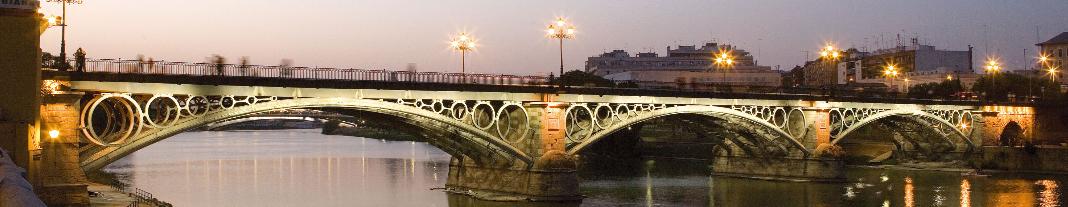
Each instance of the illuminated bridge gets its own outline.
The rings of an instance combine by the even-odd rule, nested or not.
[[[872,150],[858,146],[873,142],[885,143],[894,152],[950,157],[966,156],[984,144],[995,143],[1007,127],[1015,133],[1032,131],[1033,110],[1029,107],[985,106],[976,102],[866,98],[782,93],[724,93],[712,91],[582,87],[561,87],[548,84],[549,77],[270,66],[257,66],[112,60],[94,60],[87,63],[84,72],[45,71],[46,113],[43,127],[61,131],[65,139],[79,140],[77,169],[93,171],[152,144],[191,129],[280,110],[304,109],[335,113],[398,124],[399,128],[418,132],[419,137],[453,156],[447,186],[452,192],[463,192],[486,198],[514,198],[534,200],[560,200],[579,199],[577,169],[583,152],[614,139],[634,139],[643,124],[667,120],[680,125],[692,126],[688,130],[716,144],[706,150],[714,156],[713,172],[724,175],[811,180],[843,180],[843,157]],[[882,150],[867,157],[880,157]]]

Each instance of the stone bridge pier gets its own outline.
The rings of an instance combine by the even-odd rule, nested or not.
[[[451,160],[447,186],[450,192],[470,195],[480,199],[497,200],[567,201],[573,201],[582,199],[578,189],[579,179],[577,174],[578,166],[578,161],[576,156],[566,153],[565,122],[565,115],[561,103],[544,103],[527,104],[526,110],[529,118],[531,126],[538,126],[529,132],[534,139],[517,146],[534,158],[532,163],[525,164],[519,163],[505,163],[501,164],[485,163],[479,163],[474,160],[463,157],[455,157]]]

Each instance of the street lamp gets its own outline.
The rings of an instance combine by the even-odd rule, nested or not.
[[[990,59],[984,67],[985,71],[990,75],[992,83],[993,85],[993,82],[994,74],[998,73],[1002,68],[999,62],[995,59]]]
[[[59,137],[60,136],[60,132],[57,130],[50,130],[49,132],[48,130],[48,135],[51,139],[55,139]]]
[[[1056,67],[1050,66],[1049,66],[1046,71],[1049,76],[1050,76],[1051,82],[1056,82],[1056,75],[1058,71]]]
[[[886,66],[883,72],[884,72],[884,76],[888,77],[890,80],[890,86],[895,92],[899,91],[894,87],[894,78],[899,74],[898,69],[895,65],[890,64]]]
[[[65,31],[67,24],[65,23],[66,17],[65,18],[66,12],[66,4],[82,4],[84,0],[46,0],[49,2],[57,2],[62,4],[62,15],[60,16],[58,21],[54,20],[50,20],[49,24],[56,23],[55,25],[61,27],[61,41],[60,56],[60,60],[62,63],[61,70],[66,70],[68,69],[67,65],[65,49],[65,36],[66,32]]]
[[[1039,62],[1041,67],[1046,67],[1047,73],[1050,77],[1051,81],[1055,82],[1056,78],[1055,78],[1057,71],[1058,73],[1057,68],[1050,64],[1047,64],[1053,59],[1051,58],[1050,58],[1048,54],[1041,54],[1039,58],[1038,59]]]
[[[560,76],[564,75],[563,49],[563,39],[569,39],[574,38],[576,30],[573,24],[568,23],[566,19],[562,17],[558,17],[554,23],[549,25],[547,31],[547,36],[559,40],[560,62]]]
[[[995,59],[990,59],[992,60],[988,60],[986,67],[985,65],[985,70],[989,73],[996,73],[1000,71],[1002,69],[1000,63]]]
[[[464,32],[463,32],[458,35],[452,38],[452,39],[449,43],[451,49],[461,52],[461,73],[466,77],[465,63],[465,59],[467,51],[476,49],[476,43],[477,41],[470,35]]]
[[[822,60],[830,60],[830,65],[836,68],[837,61],[841,55],[841,52],[836,49],[832,44],[828,43],[820,50],[820,56]],[[819,73],[817,77],[817,83],[822,83],[824,77],[824,73],[823,71],[826,66],[820,68]],[[832,80],[832,86],[834,83]],[[820,84],[818,85],[824,85]]]
[[[726,70],[733,66],[735,62],[734,58],[729,50],[720,50],[719,53],[714,55],[714,62],[718,69],[719,69],[723,72],[723,76],[722,80],[725,85],[727,83],[726,76],[727,72]]]
[[[997,96],[994,93],[996,86],[995,74],[999,72],[1001,70],[1001,66],[997,59],[991,58],[992,59],[988,59],[987,63],[984,67],[985,70],[987,74],[989,74],[990,79],[991,83],[991,88],[990,86],[991,91],[989,95],[993,96]]]

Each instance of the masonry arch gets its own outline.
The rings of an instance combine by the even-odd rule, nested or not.
[[[1024,131],[1020,124],[1014,121],[1009,121],[1003,128],[1001,133],[999,136],[999,142],[1001,146],[1016,146],[1022,144],[1025,140],[1024,141],[1023,131]]]
[[[495,136],[489,132],[442,113],[415,108],[407,105],[377,100],[346,98],[293,98],[239,106],[232,105],[224,110],[209,111],[199,115],[183,119],[177,119],[165,127],[149,127],[126,139],[120,144],[105,145],[92,150],[82,151],[81,165],[85,171],[99,169],[108,164],[150,145],[185,131],[213,123],[245,117],[268,111],[291,109],[337,109],[362,112],[402,120],[420,128],[433,136],[427,137],[434,139],[428,142],[455,157],[471,158],[478,162],[487,164],[521,162],[529,165],[533,162],[531,157],[502,139]]]

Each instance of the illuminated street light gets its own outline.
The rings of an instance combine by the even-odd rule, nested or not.
[[[1050,64],[1048,63],[1053,59],[1047,54],[1041,54],[1038,58],[1038,62],[1040,63],[1040,67],[1045,67],[1046,69],[1047,74],[1050,76],[1051,80],[1055,82],[1056,78],[1055,78],[1057,71],[1058,73],[1057,68]]]
[[[841,52],[836,49],[831,43],[827,43],[824,47],[822,47],[819,54],[821,59],[825,61],[830,60],[830,62],[823,62],[831,65],[832,67],[837,64],[837,60],[841,57]],[[822,85],[824,70],[825,67],[819,67],[819,71],[817,75],[817,79],[818,85]],[[833,84],[833,80],[831,83]]]
[[[726,70],[732,67],[735,63],[734,57],[729,50],[720,50],[718,54],[714,54],[714,63],[723,73],[722,81],[725,83],[727,82],[726,77],[727,72]]]
[[[1001,70],[1001,66],[999,62],[998,62],[996,58],[989,58],[985,66],[984,65],[984,69],[989,76],[990,77],[991,89],[997,88],[996,87],[996,80],[994,75],[1000,71]],[[989,95],[994,95],[992,90]]]
[[[564,75],[563,49],[563,39],[571,39],[575,37],[576,30],[575,26],[568,23],[566,19],[562,17],[558,17],[554,23],[549,25],[547,31],[547,36],[559,40],[560,62],[560,76]]]
[[[984,67],[987,72],[990,73],[995,73],[999,72],[1002,68],[1002,67],[999,62],[995,59],[990,59],[989,61],[988,59],[987,65]]]
[[[1056,67],[1053,67],[1051,66],[1047,69],[1047,73],[1050,77],[1051,81],[1055,82],[1056,80],[1056,75],[1058,71]]]
[[[50,130],[48,133],[49,137],[53,139],[55,139],[59,137],[60,136],[60,132],[57,130]]]
[[[835,49],[835,47],[829,44],[828,44],[820,51],[820,55],[822,58],[836,60],[841,56],[841,52]]]
[[[461,73],[464,77],[464,81],[466,81],[466,72],[465,68],[466,66],[465,59],[467,51],[476,49],[477,44],[475,39],[466,33],[461,33],[453,38],[449,43],[451,49],[456,50],[461,52]]]
[[[734,57],[732,56],[730,51],[720,51],[719,53],[715,55],[715,64],[722,66],[726,66],[728,67],[733,65],[734,63]]]
[[[884,71],[884,76],[889,78],[890,80],[890,86],[896,93],[897,89],[894,86],[894,78],[899,74],[898,69],[895,65],[890,64],[885,67]]]
[[[67,25],[64,20],[66,20],[66,4],[81,4],[84,2],[81,0],[46,0],[49,2],[57,2],[62,4],[62,15],[56,19],[49,20],[49,25],[59,26],[62,28],[61,33],[61,37],[60,60],[62,63],[60,70],[67,70],[66,54],[65,50],[66,46],[65,42],[66,30],[65,30]]]

